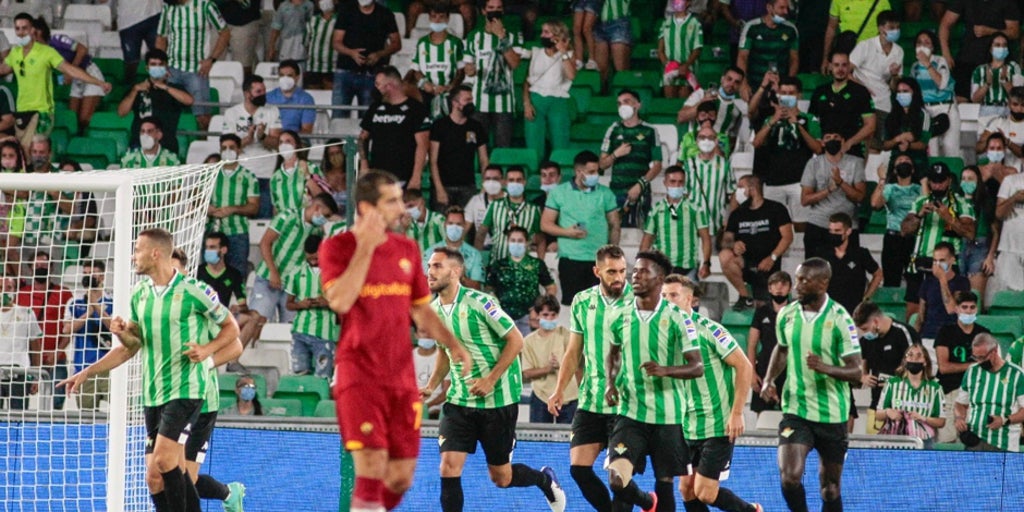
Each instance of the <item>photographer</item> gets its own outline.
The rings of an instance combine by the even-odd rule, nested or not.
[[[989,334],[980,334],[974,338],[972,345],[972,359],[977,362],[966,371],[961,389],[954,406],[955,416],[955,426],[968,451],[1001,451],[1018,452],[1020,441],[1020,424],[1024,422],[1024,370],[1005,361],[1000,352],[998,341]]]
[[[73,337],[74,345],[74,363],[76,373],[103,357],[111,347],[110,321],[113,309],[113,299],[105,294],[104,283],[105,264],[100,259],[84,263],[82,284],[86,291],[82,296],[69,302],[66,308],[62,333]],[[80,389],[79,409],[85,411],[97,409],[100,401],[106,398],[109,391],[109,375],[99,375],[87,381]]]

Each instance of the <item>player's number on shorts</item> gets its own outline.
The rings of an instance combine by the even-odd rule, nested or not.
[[[423,404],[420,400],[412,404],[412,408],[415,414],[414,425],[414,429],[420,429],[422,420],[422,416]]]

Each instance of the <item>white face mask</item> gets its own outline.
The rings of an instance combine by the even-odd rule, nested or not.
[[[146,134],[142,134],[139,138],[140,145],[143,150],[148,151],[152,149],[156,144],[155,139],[151,136]]]
[[[321,11],[332,11],[335,9],[334,0],[320,0],[319,5]]]
[[[1003,161],[1005,156],[1005,152],[1001,150],[989,150],[985,153],[987,157],[990,162],[998,163]]]
[[[294,89],[296,85],[296,81],[295,78],[288,76],[281,76],[278,81],[279,87],[284,91],[290,91]]]
[[[283,143],[279,145],[279,153],[285,161],[290,160],[294,156],[296,147],[291,144]]]
[[[697,141],[697,145],[699,150],[703,153],[711,153],[716,148],[717,144],[714,140],[701,139]]]
[[[918,46],[914,49],[916,53],[923,53],[926,57],[930,57],[932,53],[932,52],[931,48],[926,47],[922,46]]]
[[[619,116],[622,120],[626,120],[630,119],[635,115],[635,111],[633,107],[629,105],[620,105],[618,108],[618,112]]]
[[[221,157],[223,161],[233,161],[237,160],[238,155],[236,151],[232,149],[226,149],[221,151]]]
[[[489,195],[495,195],[501,192],[502,188],[500,181],[491,179],[483,181],[482,187],[485,193]]]
[[[745,188],[737,188],[735,192],[735,198],[738,204],[742,204],[748,199],[747,192]]]

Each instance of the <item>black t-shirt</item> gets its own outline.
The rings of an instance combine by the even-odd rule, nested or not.
[[[415,134],[429,130],[431,122],[428,109],[421,103],[409,97],[405,102],[395,105],[382,102],[373,103],[365,114],[360,125],[370,136],[369,161],[371,168],[389,171],[404,182],[411,178],[414,163],[416,147]]]
[[[776,330],[775,331],[777,313],[774,309],[773,305],[769,303],[757,308],[754,313],[751,323],[751,328],[759,331],[760,337],[755,369],[757,374],[763,378],[766,375],[771,355],[777,343]]]
[[[237,0],[216,0],[216,4],[227,24],[237,26],[241,26],[261,19],[261,12],[262,2],[251,0],[248,2],[241,2]]]
[[[753,170],[754,174],[760,177],[765,185],[772,186],[780,186],[798,183],[801,181],[806,164],[813,154],[801,135],[797,126],[791,123],[773,123],[764,145],[755,149],[754,153]],[[801,115],[798,119],[798,123],[806,129],[808,121],[806,116]]]
[[[854,136],[864,125],[863,116],[874,113],[874,108],[870,92],[863,85],[848,81],[844,87],[838,91],[834,91],[832,83],[824,84],[815,89],[810,100],[809,113],[815,115],[819,120],[822,134],[837,133],[848,139]],[[850,149],[849,154],[862,158],[865,156],[863,144],[859,144]]]
[[[155,116],[161,125],[163,135],[159,145],[174,153],[178,152],[177,128],[184,106],[175,99],[169,92],[151,86],[149,90],[138,93],[132,106],[134,117],[130,133],[130,147],[135,148],[139,147],[139,132],[141,121],[144,117]],[[125,95],[131,94],[131,89]]]
[[[746,250],[743,256],[746,266],[751,269],[771,253],[783,237],[779,231],[782,226],[792,223],[789,214],[785,206],[780,203],[769,200],[764,200],[760,208],[755,210],[751,209],[752,200],[747,200],[736,209],[729,217],[726,230],[736,235],[736,240],[744,242]]]
[[[345,32],[343,40],[344,46],[351,49],[364,49],[363,56],[385,49],[389,35],[398,33],[398,29],[394,14],[387,8],[375,2],[373,11],[369,15],[362,13],[356,1],[349,1],[342,4],[338,10],[334,30]],[[369,66],[359,66],[349,56],[338,53],[337,68],[345,70],[363,72],[369,72],[373,69]],[[389,59],[385,58],[377,62],[374,66],[383,66],[389,64]]]
[[[196,276],[197,279],[208,284],[217,292],[220,302],[225,306],[229,306],[232,295],[235,297],[236,301],[246,301],[245,286],[245,279],[238,270],[230,266],[225,266],[225,268],[219,275],[215,276],[209,273],[208,265],[204,264],[199,267]]]
[[[971,332],[966,334],[957,323],[941,327],[934,341],[935,348],[946,347],[949,353],[949,362],[954,363],[967,363],[971,362],[973,340],[978,334],[991,332],[986,328],[975,323]],[[937,376],[945,394],[960,387],[964,372],[945,374],[939,372]],[[936,368],[939,362],[936,361]]]
[[[469,118],[461,125],[454,122],[449,115],[436,120],[430,130],[430,141],[439,143],[438,167],[441,174],[441,181],[445,186],[470,187],[476,187],[475,174],[475,165],[478,148],[486,144],[488,137],[486,130],[481,123],[474,119]]]
[[[957,314],[947,312],[943,299],[940,282],[929,272],[924,277],[919,292],[920,299],[925,301],[924,321],[921,328],[921,337],[926,338],[935,338],[940,328],[949,324],[955,324],[957,320]],[[968,278],[957,273],[948,282],[949,293],[954,294],[958,291],[971,291],[971,285]]]
[[[859,246],[849,246],[843,258],[839,259],[835,254],[835,250],[828,250],[825,254],[825,259],[830,263],[832,270],[832,275],[829,285],[828,294],[852,314],[857,305],[862,301],[868,280],[867,275],[872,274],[879,269],[879,265],[873,258],[868,250]]]
[[[948,11],[960,15],[960,21],[965,27],[962,45],[959,52],[956,56],[957,65],[970,65],[969,69],[973,69],[976,65],[990,61],[990,47],[992,36],[977,37],[974,33],[974,26],[979,25],[989,27],[1005,32],[1007,21],[1019,21],[1021,17],[1018,2],[1013,0],[944,0]]]
[[[920,343],[920,339],[916,331],[911,327],[901,322],[894,320],[888,332],[874,340],[868,340],[863,337],[860,338],[861,353],[870,374],[877,376],[883,375],[887,377],[895,375],[895,371],[901,364],[905,353],[911,344]],[[871,389],[871,400],[870,409],[876,409],[884,383],[879,381],[879,386]]]

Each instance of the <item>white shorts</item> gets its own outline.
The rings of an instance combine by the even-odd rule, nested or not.
[[[801,185],[797,183],[780,186],[764,186],[764,198],[770,200],[778,202],[786,206],[793,222],[798,223],[806,223],[809,217],[809,208],[801,205]]]
[[[94,96],[102,97],[106,95],[102,87],[77,80],[73,80],[71,84],[70,93],[70,97],[74,98],[78,98]],[[104,76],[98,66],[92,61],[84,70],[91,76],[101,81],[105,81]]]

